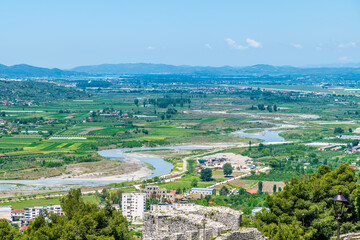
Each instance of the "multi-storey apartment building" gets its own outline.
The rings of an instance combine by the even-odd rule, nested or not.
[[[26,207],[24,208],[25,212],[24,217],[26,221],[30,221],[33,220],[42,213],[45,212],[52,213],[63,214],[62,210],[60,205],[51,205],[49,206],[44,206]]]
[[[168,198],[167,190],[165,189],[161,189],[159,186],[155,185],[149,185],[151,186],[146,186],[143,192],[146,193],[146,197],[149,198],[158,198],[156,199]]]
[[[146,194],[144,193],[137,193],[133,192],[131,193],[123,193],[122,196],[122,212],[123,216],[127,218],[129,220],[142,219],[145,211],[146,203]]]

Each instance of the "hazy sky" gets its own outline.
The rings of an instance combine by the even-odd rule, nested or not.
[[[154,63],[221,66],[225,65],[242,66],[262,63],[277,65],[293,65],[298,66],[339,62],[360,62],[360,0],[230,0],[75,0],[0,0],[0,63],[8,65],[23,63],[46,67],[70,68],[74,66],[107,63],[147,62]]]

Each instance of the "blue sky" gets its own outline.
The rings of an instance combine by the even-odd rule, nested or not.
[[[360,1],[356,0],[246,0],[116,0],[0,0],[0,63],[8,65],[23,63],[46,67],[70,68],[75,66],[108,63],[148,62],[181,65],[221,66],[225,65],[242,66],[257,64],[289,65],[300,66],[316,64],[360,62]]]

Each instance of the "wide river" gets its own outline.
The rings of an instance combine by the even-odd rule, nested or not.
[[[112,183],[122,181],[107,180],[97,179],[95,178],[90,180],[88,179],[68,179],[50,178],[45,179],[31,180],[0,180],[0,191],[13,190],[27,190],[47,188],[61,189],[64,190],[71,188],[77,187],[92,186],[101,186]],[[104,150],[97,152],[102,156],[114,160],[121,161],[125,159],[137,159],[143,162],[149,163],[154,166],[153,174],[146,178],[151,178],[156,176],[160,176],[168,173],[172,171],[173,166],[172,164],[159,157],[149,156],[142,154],[142,156],[135,156],[127,153],[133,152],[155,150],[184,150],[205,149],[209,149],[214,147],[190,146],[172,146],[168,147],[140,148],[130,148],[116,149]]]
[[[140,155],[126,154],[133,152],[157,150],[185,150],[206,149],[210,149],[215,147],[197,146],[169,146],[171,147],[135,148],[114,149],[98,151],[99,155],[113,160],[122,161],[125,159],[135,159],[151,164],[154,168],[152,175],[145,177],[150,178],[170,173],[172,171],[173,165],[161,158],[150,155],[146,155],[146,153]],[[15,190],[30,190],[47,188],[65,190],[71,188],[88,186],[90,187],[101,186],[116,182],[122,182],[120,181],[97,179],[71,179],[49,178],[48,179],[28,180],[0,180],[0,191]],[[279,136],[280,131],[269,131],[275,129],[271,128],[265,128],[262,134],[256,134],[244,133],[247,129],[237,131],[233,133],[243,137],[264,140],[263,143],[280,142],[284,142],[283,138]],[[132,180],[130,177],[128,181]]]

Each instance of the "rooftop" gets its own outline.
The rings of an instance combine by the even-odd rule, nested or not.
[[[256,194],[257,192],[257,190],[253,189],[250,189],[246,190],[246,192],[252,194]]]
[[[11,212],[16,213],[25,212],[25,210],[23,209],[15,209]]]

